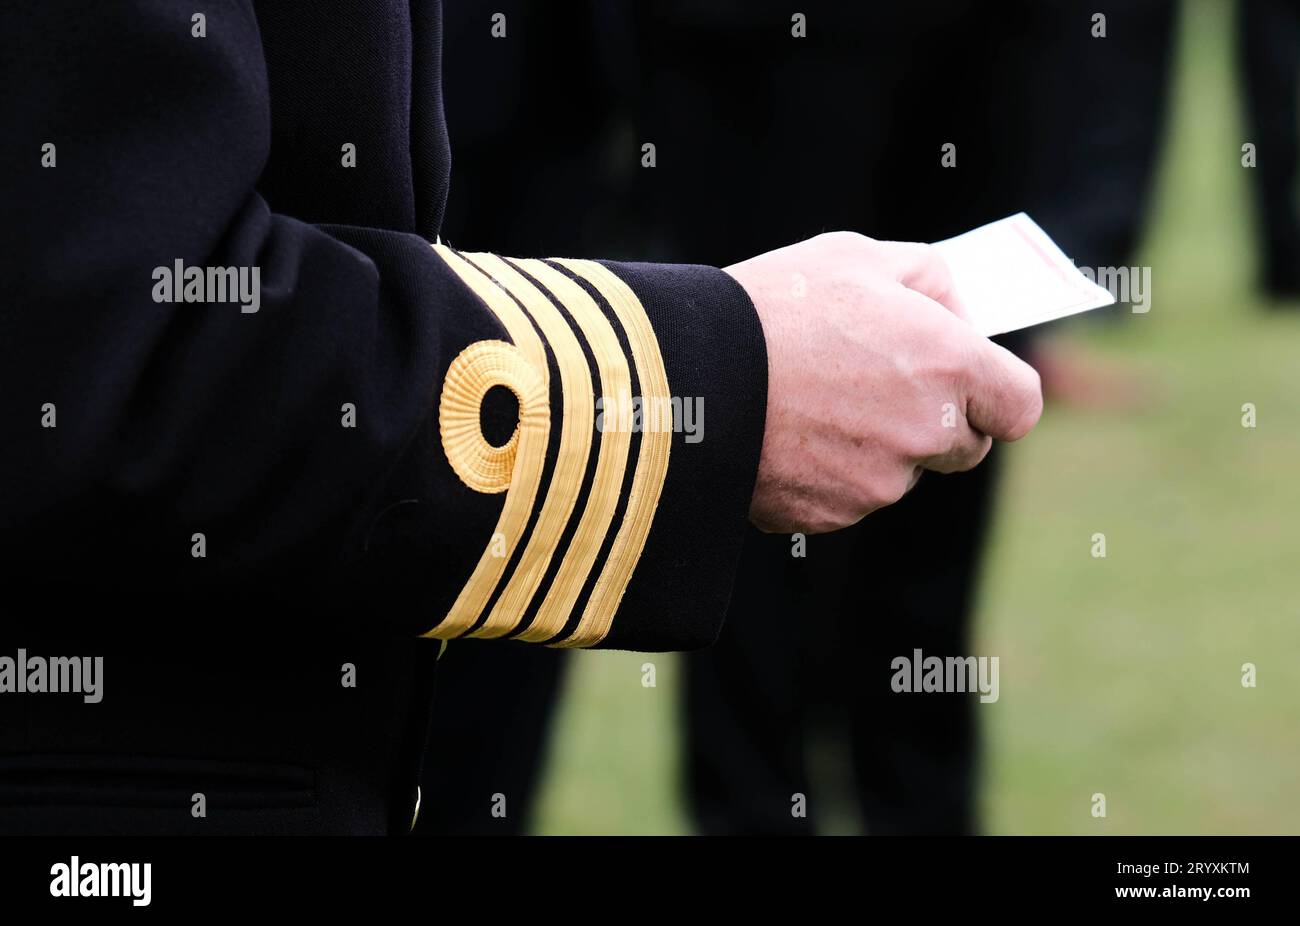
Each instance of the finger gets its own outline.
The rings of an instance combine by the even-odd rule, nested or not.
[[[934,456],[922,461],[922,465],[925,469],[940,473],[963,472],[974,468],[985,458],[992,446],[992,438],[971,428],[967,423],[961,422],[958,426],[958,433],[950,450],[943,454]]]
[[[924,468],[942,473],[966,471],[979,464],[991,447],[991,440],[983,429],[970,422],[970,382],[982,382],[986,377],[984,366],[988,362],[985,356],[992,343],[952,317],[943,307],[924,295],[903,289],[902,300],[913,313],[929,312],[935,315],[947,346],[941,352],[954,358],[947,364],[941,364],[940,369],[951,370],[957,393],[953,397],[954,401],[943,404],[941,423],[947,443],[943,451],[921,461]],[[1007,354],[1018,363],[1017,358]]]
[[[932,245],[909,242],[879,242],[887,248],[894,263],[894,278],[903,285],[930,298],[964,320],[968,317],[955,285],[951,271],[946,262]]]
[[[972,428],[999,440],[1012,441],[1020,439],[1034,427],[1042,412],[1041,382],[1036,371],[1010,352],[988,340],[979,337],[976,359],[971,366],[972,377],[967,398],[966,418]]]

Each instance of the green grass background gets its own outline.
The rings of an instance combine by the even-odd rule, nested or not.
[[[1001,656],[1001,700],[979,709],[985,740],[983,828],[994,833],[1300,833],[1300,403],[1300,305],[1270,312],[1253,284],[1255,246],[1240,147],[1246,141],[1231,50],[1231,7],[1225,0],[1188,0],[1184,7],[1171,116],[1148,233],[1133,263],[1152,266],[1151,312],[1115,325],[1074,325],[1064,336],[1103,364],[1136,372],[1145,384],[1141,409],[1098,414],[1050,406],[1034,436],[1010,452],[980,595],[976,652]],[[545,833],[688,833],[677,784],[677,662],[664,655],[585,653],[573,659],[533,830]],[[1258,428],[1241,427],[1241,406],[1250,401],[1258,408]],[[1243,662],[1257,665],[1258,688],[1240,686]],[[1107,558],[1089,554],[1094,532],[1107,535]],[[1107,818],[1090,815],[1092,793],[1106,794]],[[642,687],[642,665],[654,663],[658,685]],[[829,831],[852,831],[852,818],[831,816]]]

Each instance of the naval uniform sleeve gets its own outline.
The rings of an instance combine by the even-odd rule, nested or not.
[[[316,633],[331,625],[371,633],[518,638],[549,645],[668,649],[696,647],[715,637],[727,600],[762,441],[767,366],[759,322],[741,287],[717,269],[571,261],[514,260],[460,252],[391,230],[315,225],[273,211],[256,190],[271,138],[267,80],[256,19],[250,2],[209,2],[204,37],[193,35],[191,6],[154,0],[118,3],[18,5],[0,12],[0,79],[23,90],[0,99],[7,135],[0,163],[5,284],[0,322],[0,396],[7,442],[0,456],[1,550],[18,585],[41,590],[41,610],[10,615],[14,626],[49,615],[103,629],[101,603],[114,603],[113,632]],[[216,300],[208,268],[256,288]]]
[[[440,447],[457,478],[474,491],[504,494],[490,538],[471,574],[431,636],[499,636],[574,648],[600,646],[650,650],[699,648],[716,638],[727,605],[761,449],[766,393],[766,354],[760,325],[745,292],[731,277],[715,268],[570,260],[511,260],[488,254],[461,254],[441,246],[435,250],[505,326],[509,342],[470,345],[444,379],[439,406]],[[509,387],[518,404],[518,424],[505,443],[489,441],[480,427],[481,405],[493,386]]]

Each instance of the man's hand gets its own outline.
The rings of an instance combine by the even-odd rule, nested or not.
[[[964,322],[946,265],[928,245],[875,241],[850,232],[826,234],[725,268],[744,288],[757,308],[767,342],[769,377],[765,435],[750,517],[762,531],[818,533],[847,527],[874,510],[897,501],[918,479],[922,470],[951,472],[972,469],[988,453],[992,438],[1013,442],[1028,433],[1038,420],[1043,404],[1038,376],[1030,366],[977,333]]]

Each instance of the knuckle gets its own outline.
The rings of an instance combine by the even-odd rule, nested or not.
[[[968,338],[961,337],[961,328],[949,327],[947,336],[938,338],[932,353],[932,370],[942,383],[950,387],[970,380],[979,358],[975,347]]]
[[[946,453],[934,459],[929,467],[936,471],[946,473],[967,471],[977,466],[987,454],[992,443],[992,439],[966,428],[953,442],[951,449]]]
[[[969,337],[954,337],[949,348],[949,360],[950,366],[949,373],[957,382],[969,382],[974,376],[980,362],[980,354],[979,345]],[[959,328],[960,333],[965,334],[964,330]]]
[[[901,252],[907,261],[912,264],[915,273],[926,280],[934,287],[952,287],[953,279],[950,267],[938,249],[931,244],[915,242],[901,243]]]
[[[891,505],[901,500],[911,487],[914,467],[909,466],[895,475],[889,486],[886,504]]]
[[[898,457],[905,461],[918,462],[943,456],[953,451],[959,439],[959,427],[946,427],[943,417],[947,410],[942,407],[936,409],[928,404],[924,407],[917,409],[915,416],[906,426],[896,431],[893,437]]]
[[[937,281],[946,280],[951,280],[951,274],[947,263],[941,255],[938,249],[929,244],[919,243],[915,245],[915,253],[919,264],[929,277]]]
[[[822,233],[816,236],[815,240],[824,245],[837,248],[860,248],[871,240],[858,233],[845,230],[838,230]]]
[[[807,533],[812,534],[828,533],[840,530],[856,522],[863,514],[853,500],[841,497],[831,500],[827,500],[817,506],[809,520]]]
[[[934,266],[931,272],[936,299],[946,304],[957,296],[956,284],[946,260],[945,261],[936,251],[933,256]]]
[[[909,461],[891,467],[888,473],[882,474],[865,488],[863,500],[865,507],[864,513],[869,513],[892,505],[900,500],[910,488],[912,475],[915,468]]]
[[[945,456],[954,457],[963,457],[969,454],[974,437],[973,433],[963,420],[959,427],[946,428],[944,429],[948,436],[944,450]]]
[[[960,453],[965,443],[965,429],[964,420],[957,418],[951,427],[942,422],[936,427],[930,428],[926,436],[929,446],[925,448],[926,452],[916,458],[921,459],[952,456]],[[955,410],[951,413],[955,416],[959,413]]]
[[[887,489],[882,485],[882,481],[877,474],[876,478],[861,479],[855,488],[854,508],[860,516],[865,516],[889,504]]]

